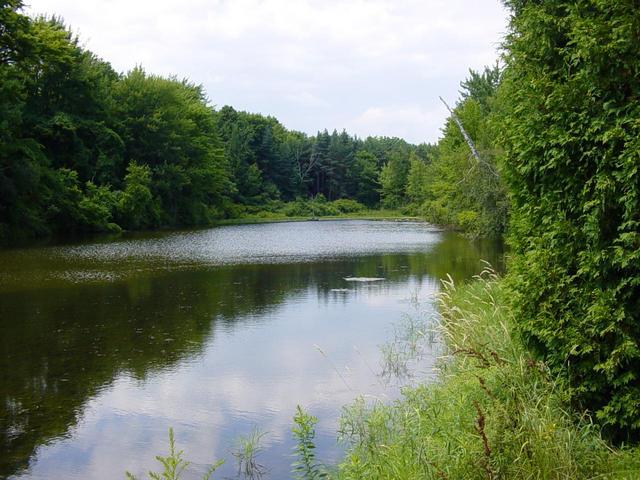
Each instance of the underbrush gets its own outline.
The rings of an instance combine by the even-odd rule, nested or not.
[[[354,200],[346,198],[329,201],[322,195],[318,195],[312,198],[306,199],[301,198],[288,202],[283,202],[279,200],[273,200],[257,205],[230,205],[227,209],[227,216],[232,220],[262,220],[268,220],[329,217],[384,218],[396,218],[409,215],[409,211],[404,211],[370,208]]]
[[[442,318],[442,333],[449,353],[441,362],[439,379],[434,383],[405,390],[402,400],[390,405],[378,403],[368,404],[361,400],[346,408],[341,423],[341,436],[350,446],[337,475],[340,479],[617,479],[640,479],[640,452],[636,450],[613,450],[601,437],[598,429],[586,415],[578,415],[569,410],[567,388],[549,374],[547,367],[530,356],[515,332],[513,315],[505,306],[506,288],[493,272],[487,271],[473,283],[460,287],[448,282],[438,302]]]
[[[407,218],[408,214],[397,210],[379,209],[372,209],[354,200],[348,199],[342,199],[327,201],[321,194],[311,199],[298,199],[290,202],[270,201],[263,204],[254,206],[248,205],[233,205],[227,208],[229,219],[218,223],[254,222],[280,220],[287,220],[325,218],[360,218],[364,219]]]
[[[259,205],[234,205],[229,208],[230,217],[243,218],[254,216],[260,218],[283,217],[307,217],[336,216],[341,214],[361,212],[367,210],[367,207],[357,201],[349,199],[340,199],[331,201],[327,201],[323,195],[319,195],[313,198],[307,199],[300,198],[289,202],[285,202],[278,200],[273,200],[262,203]]]

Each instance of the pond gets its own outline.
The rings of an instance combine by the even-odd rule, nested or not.
[[[154,456],[166,453],[169,427],[174,428],[177,445],[192,463],[183,478],[199,478],[209,464],[218,459],[226,460],[214,478],[237,478],[236,448],[240,437],[262,432],[257,459],[267,478],[288,478],[293,455],[292,420],[297,404],[320,419],[316,427],[317,455],[322,462],[335,464],[344,450],[335,438],[341,408],[360,396],[370,400],[391,401],[404,383],[424,380],[433,374],[437,345],[427,344],[409,370],[392,375],[382,352],[404,319],[433,317],[433,297],[446,273],[459,282],[482,270],[481,259],[500,265],[500,246],[492,242],[474,242],[424,223],[353,220],[238,225],[201,230],[131,235],[117,239],[0,251],[0,477],[34,479],[122,479],[126,470],[140,476],[157,466]]]

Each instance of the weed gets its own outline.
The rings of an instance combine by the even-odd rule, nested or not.
[[[152,480],[179,480],[182,474],[191,463],[184,459],[182,450],[176,451],[173,428],[169,428],[169,454],[166,456],[157,455],[156,459],[163,467],[162,472],[156,472],[148,471],[148,477]],[[205,480],[211,479],[214,472],[225,460],[220,460],[212,464],[202,478]],[[125,472],[128,480],[138,480],[135,476],[129,472]]]
[[[296,461],[292,464],[292,472],[295,478],[302,480],[311,480],[327,478],[328,474],[322,465],[317,462],[315,455],[315,446],[314,442],[315,434],[315,425],[318,421],[316,417],[308,414],[298,404],[294,418],[295,426],[292,428],[292,432],[297,442],[294,448],[294,453],[296,457]]]
[[[255,427],[254,430],[247,436],[240,437],[238,443],[238,448],[231,454],[236,458],[238,466],[238,477],[251,480],[260,479],[266,472],[266,468],[257,461],[257,457],[262,449],[260,443],[262,439],[267,433],[261,432]]]

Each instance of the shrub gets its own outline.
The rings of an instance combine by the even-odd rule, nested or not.
[[[512,9],[510,32],[506,41],[506,69],[501,93],[504,110],[501,129],[508,159],[504,163],[514,206],[511,239],[515,256],[510,276],[520,328],[529,345],[548,363],[554,373],[563,373],[571,384],[574,405],[590,409],[611,436],[620,440],[640,438],[640,126],[640,41],[640,20],[637,2],[598,0],[524,2],[513,0],[506,2]]]
[[[354,213],[363,211],[366,207],[362,204],[354,200],[348,199],[340,199],[330,202],[331,207],[340,213]]]

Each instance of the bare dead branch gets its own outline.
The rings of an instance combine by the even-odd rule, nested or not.
[[[470,149],[473,156],[479,165],[480,164],[485,165],[494,176],[499,177],[499,175],[492,165],[482,159],[476,149],[474,144],[472,140],[464,128],[459,118],[442,97],[438,97],[450,113],[452,118],[458,127],[466,142]]]

